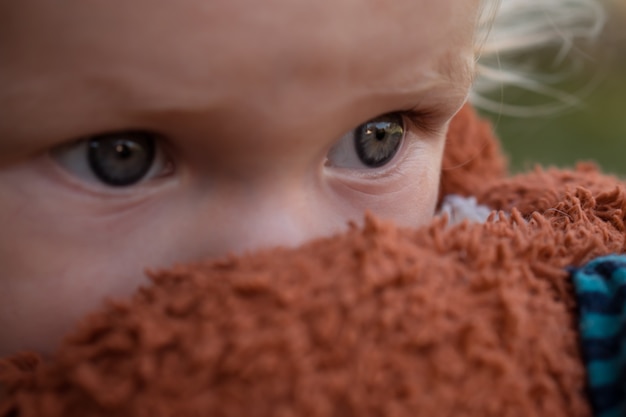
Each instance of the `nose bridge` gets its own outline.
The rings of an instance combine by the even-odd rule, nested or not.
[[[238,253],[275,246],[295,246],[313,238],[330,234],[337,230],[337,221],[332,214],[331,208],[316,185],[295,178],[279,180],[261,180],[244,184],[240,182],[222,190],[218,198],[203,200],[202,206],[197,208],[203,225],[193,232],[202,242],[203,247],[213,255],[221,255],[229,252]]]
[[[323,209],[314,198],[315,193],[310,186],[291,180],[278,182],[274,181],[249,188],[242,197],[246,213],[243,232],[246,243],[254,248],[279,245],[294,246],[316,235],[315,231],[320,231],[324,229]]]

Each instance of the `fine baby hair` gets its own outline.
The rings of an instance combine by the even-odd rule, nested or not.
[[[605,20],[605,13],[601,4],[596,0],[483,0],[477,31],[477,53],[478,59],[476,79],[469,99],[473,105],[488,111],[513,115],[535,115],[543,110],[554,111],[576,104],[577,99],[569,93],[550,86],[551,80],[561,78],[540,73],[528,62],[536,53],[547,48],[552,52],[554,64],[570,59],[574,62],[588,58],[575,49],[578,42],[593,40],[601,33]],[[503,103],[493,98],[493,93],[507,86],[516,87],[545,97],[552,103],[535,110],[510,103]]]

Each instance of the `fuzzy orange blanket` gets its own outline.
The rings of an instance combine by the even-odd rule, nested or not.
[[[472,196],[497,211],[486,223],[462,223],[451,227],[440,217],[424,228],[407,231],[368,217],[365,226],[331,238],[314,241],[298,249],[274,249],[246,256],[179,267],[153,274],[153,284],[138,291],[132,299],[108,304],[79,325],[49,361],[25,354],[0,361],[0,417],[69,416],[295,416],[524,416],[590,416],[576,322],[576,304],[566,267],[580,265],[599,255],[624,252],[626,189],[616,178],[601,175],[594,167],[583,165],[572,171],[537,170],[521,176],[507,177],[501,154],[488,126],[468,107],[457,116],[450,131],[443,172],[442,193]]]

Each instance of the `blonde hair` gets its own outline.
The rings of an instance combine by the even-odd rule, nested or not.
[[[593,39],[600,33],[605,21],[605,12],[597,0],[482,0],[481,11],[477,28],[476,41],[477,47],[477,75],[469,100],[477,107],[494,112],[521,115],[530,115],[569,106],[576,103],[577,97],[551,86],[544,74],[534,72],[525,63],[530,62],[530,52],[549,47],[554,51],[554,62],[559,62],[572,55],[577,41]],[[489,97],[495,91],[501,90],[505,86],[512,86],[533,92],[547,97],[551,103],[541,109],[512,105]]]

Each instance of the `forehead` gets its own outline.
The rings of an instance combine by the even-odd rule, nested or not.
[[[314,96],[351,91],[344,97],[376,94],[377,89],[402,90],[419,78],[438,80],[462,76],[471,53],[474,21],[478,0],[315,0],[176,0],[129,0],[122,2],[64,0],[63,5],[45,0],[21,0],[0,3],[0,49],[6,56],[0,70],[5,83],[0,89],[18,94],[32,88],[55,89],[67,98],[87,84],[91,92],[106,100],[119,100],[118,106],[132,105],[133,100],[149,102],[157,108],[167,99],[168,107],[211,106],[248,97],[264,96],[276,106],[306,105],[292,100],[310,101]],[[29,85],[20,87],[19,80],[29,77]]]

